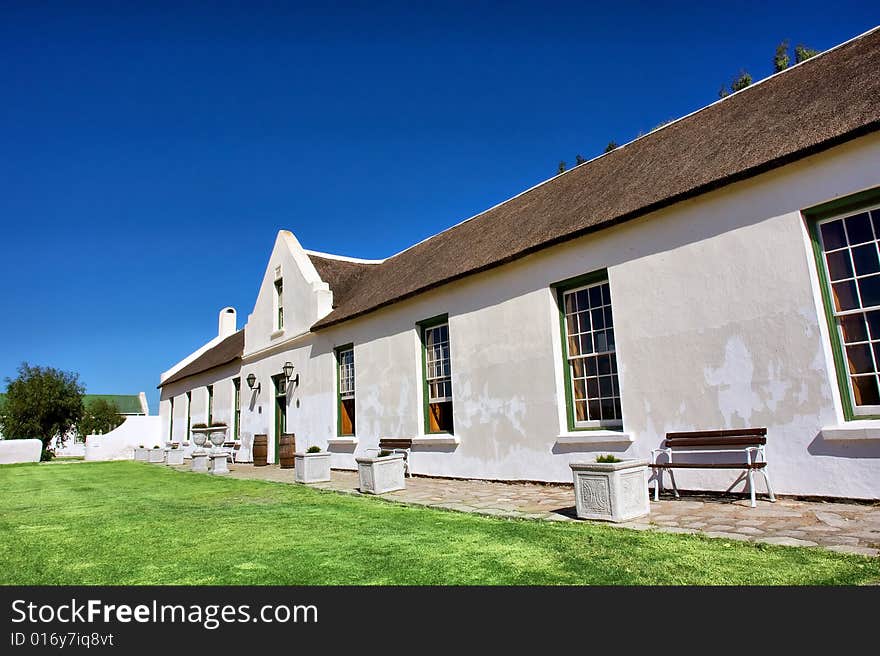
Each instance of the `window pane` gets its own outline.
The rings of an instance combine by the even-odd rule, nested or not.
[[[585,358],[586,368],[586,376],[595,376],[597,373],[597,366],[596,357]]]
[[[880,261],[878,261],[877,247],[874,243],[856,247],[852,249],[853,259],[857,275],[865,275],[875,273],[880,271]]]
[[[595,334],[595,348],[597,352],[603,352],[608,350],[607,338],[605,332],[599,332]]]
[[[878,390],[876,376],[858,376],[852,378],[855,405],[859,406],[874,405],[880,405],[880,394]]]
[[[583,358],[578,358],[570,360],[571,364],[573,376],[579,378],[584,377],[585,373],[585,362]]]
[[[587,386],[587,391],[590,398],[597,398],[599,395],[599,387],[598,378],[590,378],[586,380]]]
[[[594,330],[600,330],[604,328],[604,311],[600,308],[591,311],[592,326]]]
[[[830,277],[832,281],[853,277],[852,267],[848,250],[844,250],[827,254],[827,260]]]
[[[868,212],[845,218],[846,229],[849,240],[849,244],[852,245],[872,241],[874,237],[868,214]]]
[[[875,275],[867,278],[859,279],[858,283],[861,299],[862,307],[867,307],[880,305],[880,276]]]
[[[576,421],[584,422],[588,420],[587,409],[587,401],[575,401],[575,412]]]
[[[588,354],[594,352],[594,348],[592,336],[589,334],[585,334],[580,336],[580,353],[584,354]]]
[[[880,311],[876,310],[865,314],[869,328],[871,339],[880,339]]]
[[[846,246],[846,241],[844,233],[842,220],[836,220],[821,225],[821,233],[824,250],[833,250]]]
[[[586,390],[586,385],[584,380],[580,379],[581,380],[576,379],[574,382],[574,387],[573,391],[575,400],[582,399],[587,399]]]
[[[874,368],[870,346],[867,344],[859,344],[846,347],[846,353],[851,373],[856,374],[873,372]]]
[[[854,309],[858,307],[858,303],[856,295],[855,285],[854,281],[845,281],[847,282],[833,283],[832,285],[834,300],[837,311],[844,311]]]
[[[601,375],[606,375],[611,373],[610,362],[610,356],[606,355],[598,356],[597,360],[598,368],[598,373]]]
[[[606,327],[613,327],[613,319],[610,305],[604,308],[604,319]]]
[[[592,400],[588,402],[589,416],[589,420],[597,420],[601,419],[600,404],[599,400]]]
[[[569,356],[576,356],[581,354],[579,343],[579,340],[577,336],[570,336],[568,339],[568,350]]]
[[[601,291],[599,286],[595,286],[590,288],[589,289],[589,299],[590,307],[594,308],[602,306],[601,295]]]
[[[868,339],[864,316],[861,313],[856,315],[851,315],[840,318],[841,326],[845,343],[850,343],[864,341]]]

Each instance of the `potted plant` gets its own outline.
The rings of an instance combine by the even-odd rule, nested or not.
[[[165,452],[157,445],[149,449],[148,460],[150,463],[159,464],[164,463],[165,457]]]
[[[327,481],[331,480],[330,469],[330,463],[331,453],[322,451],[320,447],[316,446],[311,446],[304,452],[296,452],[294,455],[295,473],[294,478],[296,482],[303,483],[311,483]]]
[[[614,522],[622,522],[646,515],[650,512],[647,482],[648,461],[643,459],[620,459],[612,455],[600,455],[591,463],[570,463],[573,477],[577,516],[583,519],[596,519]]]
[[[380,494],[405,488],[404,469],[404,454],[382,450],[374,457],[356,457],[358,468],[360,492],[368,494]]]
[[[146,462],[148,459],[148,450],[141,443],[134,451],[134,460],[139,461]]]

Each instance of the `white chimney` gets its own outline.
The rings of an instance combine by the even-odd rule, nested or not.
[[[226,307],[221,310],[219,314],[218,325],[218,336],[223,337],[228,337],[236,332],[237,328],[236,310],[232,307]]]

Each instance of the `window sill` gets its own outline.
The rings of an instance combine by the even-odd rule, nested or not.
[[[455,435],[444,434],[444,435],[419,436],[412,438],[412,442],[413,446],[455,446],[461,443]]]
[[[333,438],[327,440],[329,446],[356,446],[358,443],[358,438],[354,437],[339,437]]]
[[[880,421],[874,420],[853,420],[842,425],[828,426],[821,429],[822,438],[827,441],[853,441],[880,440]]]
[[[280,329],[275,331],[270,334],[270,339],[276,339],[284,335],[284,329]]]
[[[561,446],[586,446],[596,444],[630,444],[634,441],[631,435],[625,432],[599,429],[601,430],[587,430],[572,432],[564,432],[557,436],[556,443]]]

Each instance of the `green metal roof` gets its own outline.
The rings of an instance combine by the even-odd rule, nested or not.
[[[83,403],[85,407],[94,401],[102,399],[114,404],[120,414],[143,414],[143,412],[138,395],[114,395],[92,394],[83,394]],[[0,393],[0,409],[5,403],[6,393]]]

